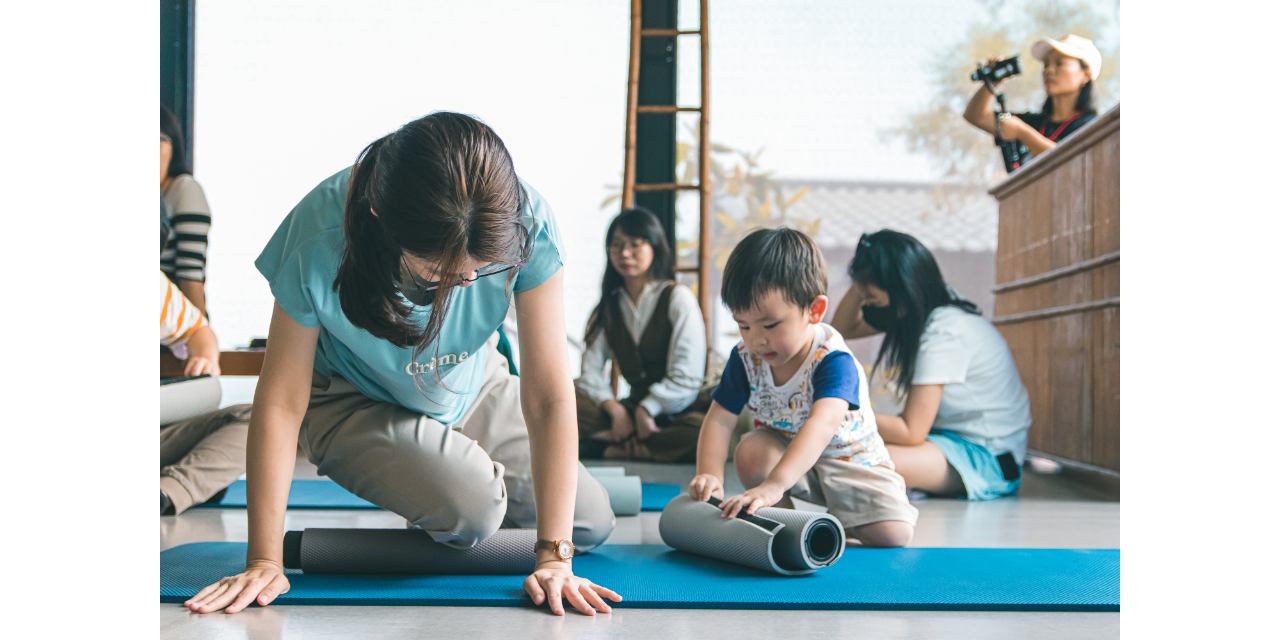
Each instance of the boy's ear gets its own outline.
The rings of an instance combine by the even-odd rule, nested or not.
[[[824,316],[828,306],[828,297],[825,295],[819,295],[812,302],[809,309],[809,323],[814,324],[821,322]]]

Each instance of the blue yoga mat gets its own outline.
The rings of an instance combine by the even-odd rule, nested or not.
[[[379,507],[352,494],[331,480],[293,480],[288,500],[288,508],[313,509],[378,509]],[[672,498],[679,494],[682,489],[679,485],[665,484],[642,484],[642,511],[661,511]],[[242,479],[232,483],[227,489],[227,494],[220,503],[201,505],[207,507],[245,508],[246,504],[246,483]]]
[[[682,485],[669,484],[647,483],[642,485],[642,511],[662,511],[671,500],[681,493],[683,489]]]
[[[331,480],[294,480],[291,485],[287,506],[291,508],[318,509],[378,509],[381,508],[352,494]],[[242,508],[246,507],[246,483],[242,480],[237,480],[228,486],[226,495],[220,503],[201,505],[207,507],[221,507]]]
[[[807,576],[785,577],[680,552],[663,545],[605,545],[574,560],[576,573],[617,591],[625,599],[616,607],[821,610],[1119,611],[1119,549],[984,549],[956,548],[848,549],[838,563]],[[532,606],[520,587],[525,576],[348,576],[306,575],[290,569],[291,590],[275,599],[277,604],[324,605]],[[246,543],[204,542],[178,546],[161,553],[161,602],[183,602],[204,587],[243,569]]]

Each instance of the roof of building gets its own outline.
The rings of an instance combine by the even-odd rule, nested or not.
[[[997,237],[997,202],[981,187],[920,183],[778,179],[784,195],[789,196],[802,187],[809,187],[810,191],[786,211],[786,218],[821,222],[815,241],[824,248],[855,247],[861,234],[887,228],[910,234],[931,250],[982,252],[995,250]]]

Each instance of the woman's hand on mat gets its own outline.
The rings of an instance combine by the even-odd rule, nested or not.
[[[779,502],[784,497],[785,489],[767,481],[760,485],[748,490],[742,494],[731,497],[721,503],[722,517],[727,518],[735,517],[743,509],[749,515],[753,515],[758,508],[771,506]]]
[[[535,604],[540,605],[544,602],[548,603],[552,612],[557,615],[564,615],[563,599],[583,614],[593,616],[597,611],[608,614],[612,610],[603,598],[619,602],[623,598],[615,592],[602,586],[597,585],[585,578],[575,576],[569,563],[558,560],[548,560],[539,563],[534,573],[525,580],[524,588]]]
[[[210,613],[225,608],[225,613],[236,613],[255,601],[261,606],[266,606],[278,596],[289,591],[290,585],[280,565],[269,561],[256,561],[248,564],[244,572],[235,576],[226,577],[214,584],[207,586],[192,598],[184,602],[184,606],[196,613]]]
[[[705,502],[712,497],[723,497],[723,484],[720,478],[712,474],[699,474],[690,482],[689,489],[689,493],[692,498],[696,500]]]

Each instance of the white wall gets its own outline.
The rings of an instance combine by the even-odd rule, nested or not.
[[[621,178],[630,3],[625,0],[475,0],[463,3],[434,0],[373,0],[357,3],[328,0],[219,1],[199,4],[197,19],[195,173],[205,188],[214,216],[209,257],[209,306],[224,349],[266,334],[272,301],[266,284],[251,264],[284,215],[315,183],[350,163],[366,143],[421,115],[440,109],[470,113],[489,123],[508,144],[519,172],[545,196],[557,214],[568,250],[566,310],[570,334],[580,336],[596,298],[604,259],[602,234],[612,213],[598,206]],[[926,160],[882,139],[879,133],[928,98],[929,61],[937,50],[954,46],[983,11],[975,0],[715,0],[711,1],[712,135],[714,141],[745,149],[767,148],[761,163],[783,177],[920,181],[936,179]],[[697,37],[680,38],[680,103],[696,104],[698,97]],[[681,199],[681,235],[696,227],[696,202],[689,195]],[[682,1],[680,28],[697,28],[697,1]],[[720,317],[719,328],[733,332],[732,323]]]

